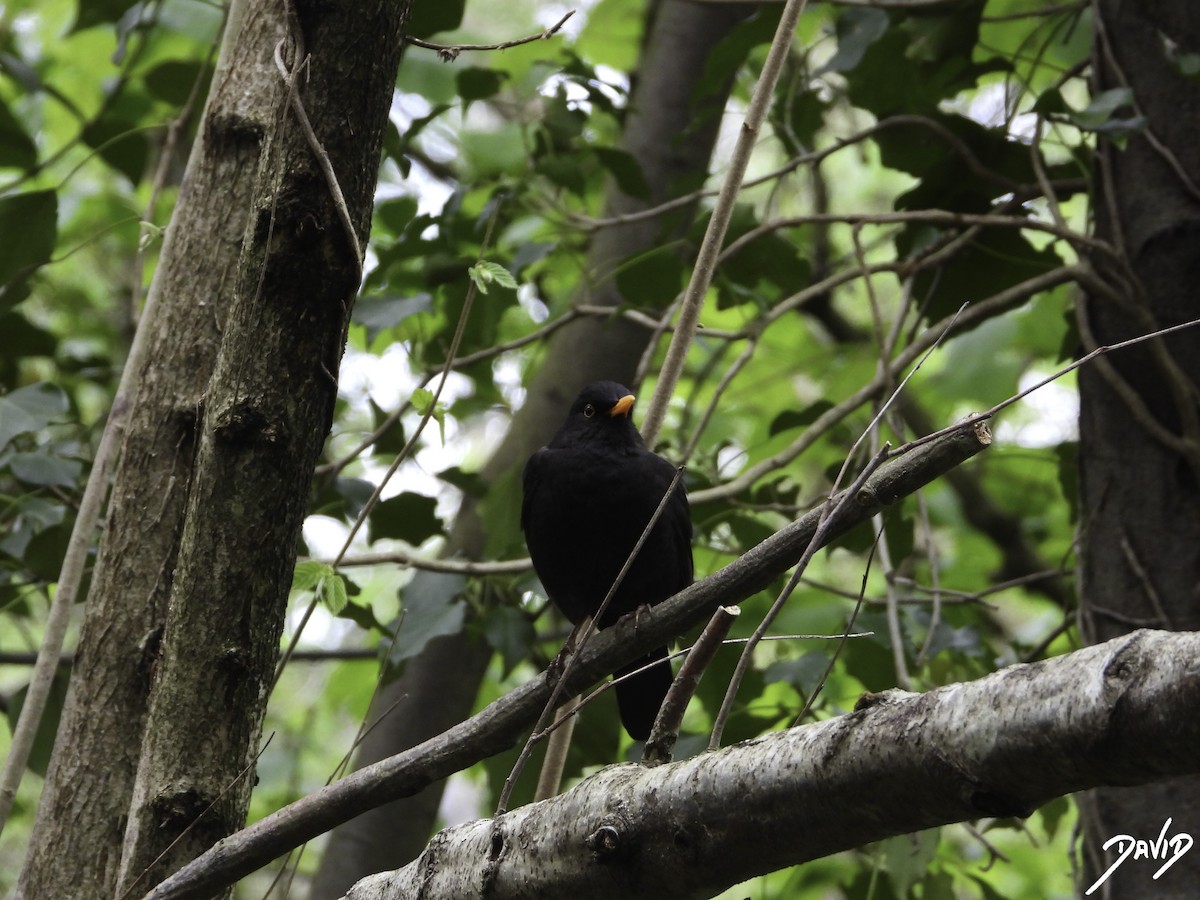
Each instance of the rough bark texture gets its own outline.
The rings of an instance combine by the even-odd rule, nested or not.
[[[1160,346],[1112,355],[1110,363],[1081,371],[1081,520],[1080,543],[1081,624],[1086,639],[1099,642],[1141,626],[1182,630],[1200,630],[1200,431],[1196,398],[1200,383],[1200,331],[1192,329],[1161,342]],[[1200,5],[1188,0],[1103,0],[1097,4],[1096,77],[1099,89],[1129,86],[1151,134],[1133,134],[1122,151],[1103,140],[1099,153],[1095,197],[1097,232],[1124,252],[1123,268],[1098,259],[1099,272],[1118,297],[1092,292],[1080,314],[1103,345],[1200,316],[1196,288],[1200,278],[1200,94],[1194,81],[1179,75],[1168,57],[1168,40],[1183,54],[1200,53]],[[1140,788],[1098,790],[1084,798],[1085,843],[1084,879],[1089,885],[1117,855],[1100,849],[1104,841],[1118,833],[1154,841],[1167,818],[1200,808],[1200,779],[1189,777]],[[1143,867],[1125,864],[1103,888],[1113,897],[1194,897],[1200,880],[1200,853],[1192,852],[1175,864],[1169,882],[1153,881]],[[1136,392],[1137,403],[1129,403],[1117,388],[1124,384]]]
[[[1055,796],[1099,784],[1132,784],[1200,768],[1194,745],[1200,737],[1200,721],[1189,713],[1200,700],[1200,681],[1193,662],[1200,651],[1200,635],[1144,631],[1052,660],[1007,668],[973,682],[942,687],[923,695],[891,691],[847,716],[770,735],[662,767],[611,766],[559,797],[445,831],[405,870],[370,877],[350,891],[346,900],[571,897],[580,900],[620,897],[707,898],[750,877],[896,835],[985,816],[1025,816]],[[1155,888],[1194,887],[1177,865],[1161,878]],[[1143,860],[1124,865],[1148,882],[1152,871]]]
[[[649,203],[611,191],[608,214],[621,214],[641,209],[699,185],[705,175],[730,85],[722,84],[712,96],[696,98],[696,89],[713,49],[748,12],[744,7],[667,2],[660,3],[651,22],[624,135],[624,148],[637,159],[653,194]],[[604,322],[590,317],[573,322],[554,334],[513,426],[482,473],[491,482],[517,471],[531,452],[545,442],[560,423],[562,412],[583,384],[602,378],[630,384],[650,334],[644,328],[619,319]],[[465,633],[437,639],[377,695],[368,717],[387,716],[370,734],[355,759],[356,769],[427,740],[468,715],[492,649]],[[432,831],[444,784],[438,782],[414,797],[376,809],[335,830],[314,884],[313,900],[340,896],[361,876],[402,864],[420,852]],[[616,307],[623,302],[611,274],[623,260],[681,235],[694,217],[694,205],[667,217],[599,231],[590,247],[587,270],[594,278],[579,294],[576,302]],[[454,551],[478,559],[483,548],[482,526],[472,507],[466,505],[457,518],[450,543]],[[427,716],[431,694],[438,713]]]
[[[194,467],[160,655],[154,666],[152,691],[118,881],[119,890],[150,886],[244,822],[262,718],[273,673],[299,533],[306,510],[311,474],[330,424],[346,325],[359,279],[359,265],[315,155],[301,131],[280,75],[250,101],[271,114],[236,276],[235,301],[224,323],[216,366],[204,396]],[[395,78],[407,5],[381,1],[366,5],[295,4],[306,59],[298,93],[339,182],[360,246],[368,233],[380,149]],[[286,31],[257,7],[247,15],[242,39],[268,60]],[[294,30],[283,57],[296,67]]]
[[[151,669],[161,636],[190,486],[201,400],[217,356],[220,332],[233,298],[237,266],[263,138],[273,119],[272,110],[246,102],[278,80],[267,47],[236,41],[222,55],[151,288],[153,316],[143,321],[155,349],[137,379],[122,450],[86,608],[86,617],[74,663],[69,692],[17,896],[79,898],[113,896],[149,694]],[[258,10],[257,17],[272,17],[273,10]]]

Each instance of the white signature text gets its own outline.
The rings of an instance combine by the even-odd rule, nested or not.
[[[1084,893],[1090,895],[1106,882],[1113,872],[1123,864],[1131,855],[1135,859],[1166,860],[1151,877],[1156,880],[1193,847],[1193,838],[1187,833],[1178,833],[1168,838],[1167,833],[1173,820],[1168,817],[1156,841],[1138,840],[1129,835],[1122,834],[1111,837],[1101,846],[1106,852],[1115,845],[1119,854],[1104,873]]]

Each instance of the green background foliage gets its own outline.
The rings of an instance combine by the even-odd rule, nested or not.
[[[947,317],[1075,260],[1075,244],[1052,229],[1051,204],[1031,189],[1043,178],[1058,186],[1052,210],[1071,228],[1083,229],[1091,131],[1114,127],[1116,104],[1090,101],[1082,76],[1090,17],[1083,4],[988,0],[905,13],[816,3],[805,13],[742,199],[727,243],[740,242],[722,263],[662,439],[670,458],[689,448],[698,577],[714,571],[822,498],[895,379],[864,401],[845,405],[899,351]],[[543,356],[539,334],[561,319],[589,278],[584,251],[599,228],[607,185],[645,197],[644,173],[618,142],[644,27],[642,3],[599,0],[552,39],[442,62],[433,51],[410,48],[400,70],[364,279],[350,331],[335,424],[314,483],[305,555],[331,557],[386,468],[415,433],[469,291],[479,287],[446,395],[350,550],[436,556],[463,495],[480,499],[490,560],[522,558],[515,478],[488,485],[477,475]],[[70,526],[169,216],[213,66],[222,13],[215,4],[41,0],[0,10],[0,652],[35,652]],[[996,422],[998,442],[966,475],[1012,530],[980,526],[961,487],[942,482],[887,512],[882,553],[866,528],[819,556],[773,630],[776,635],[838,635],[847,627],[872,634],[848,641],[809,717],[844,713],[861,693],[897,685],[897,640],[914,690],[945,684],[1075,647],[1070,593],[1006,568],[1006,542],[1020,542],[1065,580],[1072,565],[1074,467],[1073,386],[1069,378]],[[496,651],[479,706],[542,669],[566,635],[529,573],[477,579],[422,573],[397,564],[339,568],[308,563],[297,571],[289,633],[310,601],[319,605],[298,646],[307,652],[366,651],[359,659],[292,662],[272,698],[252,815],[258,818],[326,782],[348,751],[375,685],[437,635],[471,628]],[[1050,897],[1070,894],[1072,805],[1058,800],[1023,823],[995,819],[887,841],[739,886],[729,897]],[[905,389],[933,429],[1002,401],[1030,379],[1053,371],[1074,349],[1069,285],[1020,296],[943,343]],[[832,657],[834,642],[796,636],[763,644],[725,737],[732,742],[792,724]],[[415,34],[443,43],[500,41],[553,24],[558,6],[416,3]],[[615,276],[629,312],[655,312],[684,285],[689,271],[668,245],[623,262]],[[737,30],[710,62],[713,71],[739,71],[726,125],[733,134],[778,15],[764,8]],[[567,769],[572,779],[630,752],[607,693],[583,713]],[[734,646],[719,654],[685,720],[681,752],[699,752],[737,657]],[[472,816],[488,811],[513,761],[509,753],[454,777],[451,792]],[[31,823],[39,778],[30,775],[0,846],[0,889],[10,888]],[[703,496],[804,438],[800,455],[740,490]],[[917,215],[925,209],[1027,220],[980,231]],[[0,695],[15,722],[29,670],[22,664],[0,667]],[[774,598],[766,593],[746,603],[733,637],[746,636]],[[869,440],[901,442],[914,431],[893,413]],[[43,772],[61,689],[31,767]],[[809,284],[844,275],[822,295],[788,305]],[[244,882],[238,896],[260,896],[262,875]],[[689,257],[705,225],[704,216],[685,237]],[[861,589],[864,610],[847,625]],[[929,254],[958,246],[935,266]],[[820,166],[796,164],[820,150]]]

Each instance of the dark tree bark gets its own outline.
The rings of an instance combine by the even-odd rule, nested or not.
[[[26,897],[115,896],[135,885],[147,887],[244,822],[261,720],[270,686],[311,471],[329,428],[347,322],[361,272],[356,253],[368,234],[379,157],[409,5],[379,2],[366,8],[233,4],[229,34],[154,290],[163,302],[145,324],[162,342],[141,377],[81,650],[73,694],[20,891]],[[301,131],[273,57],[278,45],[293,68],[301,35],[306,69],[297,91],[343,193],[356,240],[350,240],[313,149]]]
[[[154,350],[134,377],[135,395],[117,397],[117,404],[132,404],[87,603],[85,621],[74,663],[69,692],[21,878],[20,891],[25,897],[113,896],[149,694],[151,669],[161,637],[189,492],[202,399],[217,356],[221,330],[232,302],[237,264],[256,175],[262,139],[275,117],[268,106],[247,102],[278,81],[267,44],[239,38],[235,12],[165,241],[143,322]],[[255,15],[267,28],[280,11],[262,10]]]
[[[637,211],[698,186],[704,178],[731,82],[721,85],[709,96],[695,95],[713,48],[749,13],[744,7],[666,1],[653,12],[623,139],[624,148],[636,158],[653,193],[649,203],[611,191],[608,214]],[[601,378],[631,383],[650,334],[643,327],[618,319],[602,321],[589,317],[567,325],[550,338],[542,364],[504,442],[497,449],[482,473],[492,483],[517,471],[529,454],[548,439],[560,422],[562,411],[584,383]],[[465,633],[436,639],[378,694],[367,717],[387,716],[366,738],[354,762],[357,769],[423,742],[465,717],[474,701],[492,649]],[[313,898],[339,897],[362,876],[403,864],[422,850],[431,834],[445,783],[437,782],[414,796],[368,812],[334,831],[313,887]],[[578,303],[616,307],[624,302],[611,275],[623,260],[682,235],[694,217],[694,204],[667,217],[601,230],[590,247],[587,270],[597,275],[576,297]],[[450,544],[453,551],[475,559],[482,553],[483,539],[479,519],[468,504],[456,519]]]
[[[237,289],[213,377],[206,392],[199,447],[129,819],[119,885],[154,884],[245,822],[262,719],[272,681],[301,524],[306,514],[310,479],[332,419],[338,371],[370,222],[380,154],[409,6],[380,0],[376,3],[333,6],[298,5],[285,30],[269,26],[262,39],[271,48],[284,41],[289,67],[302,72],[296,90],[337,181],[354,234],[348,234],[333,190],[290,102],[288,86],[279,77],[260,101],[279,115],[267,135],[237,274]],[[265,25],[251,16],[245,28]]]
[[[1144,348],[1121,353],[1081,372],[1081,501],[1080,562],[1081,629],[1089,642],[1100,642],[1138,627],[1200,630],[1200,435],[1200,332],[1193,328]],[[1110,343],[1194,318],[1200,313],[1196,290],[1200,276],[1200,90],[1173,65],[1170,52],[1200,53],[1200,6],[1190,0],[1102,0],[1096,6],[1095,78],[1099,90],[1129,87],[1147,130],[1131,135],[1123,150],[1103,138],[1098,152],[1094,202],[1098,234],[1118,247],[1122,261],[1094,260],[1107,289],[1093,289],[1080,308],[1080,322],[1085,345]],[[1136,788],[1105,788],[1081,799],[1086,831],[1083,881],[1090,886],[1117,854],[1100,846],[1117,833],[1154,841],[1167,819],[1200,808],[1200,780],[1193,776]],[[1114,897],[1192,897],[1200,880],[1200,854],[1190,852],[1175,865],[1168,880],[1153,881],[1145,867],[1121,866],[1102,888]]]

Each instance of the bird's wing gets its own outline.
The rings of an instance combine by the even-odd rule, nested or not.
[[[671,516],[672,525],[676,536],[675,544],[677,565],[680,576],[680,589],[691,584],[694,579],[694,567],[692,549],[693,528],[690,513],[690,506],[687,498],[685,485],[681,479],[674,492],[666,512]]]
[[[528,533],[532,507],[536,500],[536,496],[548,451],[544,448],[530,456],[523,470],[523,491],[520,524],[523,532]]]
[[[675,553],[675,563],[677,575],[676,590],[680,590],[692,583],[694,576],[692,549],[693,530],[685,484],[681,478],[663,512],[663,518],[671,536],[671,547]],[[654,484],[655,506],[675,477],[676,467],[667,460],[649,451],[644,451],[654,462],[648,467],[654,471]]]

